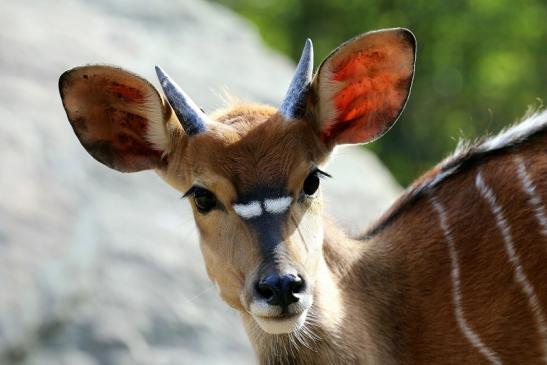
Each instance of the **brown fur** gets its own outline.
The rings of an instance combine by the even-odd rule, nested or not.
[[[503,237],[490,207],[474,186],[478,171],[492,188],[510,227],[516,251],[543,308],[547,308],[547,242],[535,217],[529,198],[521,188],[514,156],[521,156],[543,202],[547,202],[547,130],[542,130],[495,153],[465,156],[466,160],[457,171],[437,184],[427,185],[444,172],[442,164],[429,172],[360,240],[351,239],[323,218],[321,196],[302,197],[303,182],[314,168],[324,163],[335,143],[366,142],[391,126],[407,98],[414,62],[414,46],[411,32],[395,29],[357,37],[333,53],[340,74],[369,74],[378,64],[393,54],[395,66],[378,86],[398,103],[388,105],[389,113],[380,112],[374,123],[367,123],[370,109],[358,119],[343,120],[352,127],[326,139],[323,132],[337,129],[337,118],[362,107],[344,99],[349,111],[333,108],[331,97],[347,86],[352,100],[361,100],[362,91],[370,90],[357,84],[332,84],[332,74],[319,72],[312,87],[306,120],[287,120],[273,108],[251,104],[235,104],[212,115],[206,132],[187,137],[171,109],[149,83],[135,75],[111,67],[91,66],[66,72],[60,79],[61,96],[70,121],[84,147],[99,161],[124,172],[153,167],[163,179],[183,194],[196,184],[211,191],[218,200],[217,208],[203,214],[196,209],[194,198],[190,197],[207,272],[227,304],[239,311],[260,363],[267,364],[439,364],[486,363],[485,358],[470,343],[455,320],[451,261],[445,235],[432,202],[437,201],[444,205],[459,260],[462,305],[466,320],[488,347],[497,353],[505,364],[540,364],[544,355],[539,333],[526,296],[518,284],[504,248]],[[303,327],[293,333],[277,335],[265,333],[250,312],[250,302],[262,261],[259,239],[232,207],[241,195],[262,187],[280,187],[293,198],[282,225],[282,237],[275,253],[276,265],[289,265],[304,277],[314,300]],[[134,143],[128,143],[119,136],[128,135]],[[394,84],[382,83],[387,79],[400,80]],[[321,78],[329,81],[319,88]]]
[[[217,196],[227,211],[238,195],[256,187],[282,183],[290,192],[296,196],[310,170],[324,161],[327,152],[307,123],[288,123],[270,107],[240,105],[214,115],[218,123],[211,125],[211,132],[188,139],[181,134],[172,153],[168,155],[168,168],[159,172],[164,179],[181,192],[186,192],[197,179]],[[239,310],[248,310],[240,299],[244,285],[260,262],[260,258],[254,236],[233,212],[227,215],[225,211],[213,211],[203,216],[195,212],[196,221],[202,237],[202,249],[209,275],[222,288],[221,294],[227,303]],[[307,257],[303,250],[309,249],[293,243],[287,238],[287,249],[296,264],[302,267]],[[285,231],[285,237],[296,236],[295,230],[305,211],[296,210],[291,213],[292,219]],[[304,206],[318,219],[320,215],[319,201]]]
[[[326,224],[322,255],[318,258],[313,316],[318,318],[308,327],[319,339],[306,339],[311,349],[303,345],[294,345],[287,335],[269,335],[262,332],[244,311],[242,317],[261,363],[382,363],[429,364],[483,363],[485,358],[467,342],[455,320],[451,294],[450,263],[440,226],[427,193],[410,206],[404,210],[393,223],[371,239],[360,242],[351,240],[331,225]],[[429,192],[446,205],[451,225],[463,228],[453,230],[460,258],[465,315],[487,345],[500,354],[507,363],[534,363],[542,354],[533,320],[524,295],[516,284],[503,249],[500,233],[488,206],[480,198],[474,186],[474,177],[479,168],[500,197],[500,204],[518,220],[510,220],[517,249],[544,305],[547,301],[544,263],[547,258],[544,238],[526,203],[527,197],[517,186],[516,166],[512,160],[515,152],[523,157],[543,199],[547,201],[547,185],[539,178],[547,173],[545,147],[547,139],[544,133],[515,148],[479,161]],[[311,163],[321,163],[327,152],[303,124],[288,124],[267,108],[236,107],[219,115],[218,120],[230,126],[234,131],[198,141],[186,150],[179,164],[185,169],[174,174],[189,174],[188,166],[203,177],[208,170],[221,176],[227,187],[212,189],[230,191],[223,200],[235,199],[236,189],[244,190],[257,184],[295,176],[289,186],[291,191],[301,185]],[[223,247],[210,248],[212,236],[225,229],[235,236],[246,229],[239,224],[230,229],[227,223],[218,228],[218,217],[206,223],[196,214],[202,237],[203,251],[209,274],[220,286],[235,290],[231,295],[223,291],[225,300],[236,309],[245,311],[236,292],[244,285],[245,272],[258,264],[259,260],[251,235],[247,233],[247,243],[242,247],[242,239],[229,239],[240,248],[227,249],[228,242],[222,242]],[[435,168],[421,180],[432,179],[439,170]],[[228,249],[235,257],[227,261],[225,254]],[[477,224],[477,217],[481,217],[482,224]],[[234,270],[239,275],[229,276]]]
[[[543,355],[537,329],[525,296],[513,277],[512,268],[504,251],[502,238],[491,211],[474,186],[475,175],[480,170],[486,182],[492,186],[510,224],[515,247],[530,281],[535,288],[543,308],[547,308],[547,266],[546,238],[541,235],[540,228],[527,202],[528,198],[522,189],[513,157],[517,154],[524,158],[530,175],[544,201],[547,197],[547,185],[542,177],[547,175],[546,143],[547,134],[543,133],[518,147],[482,161],[453,177],[429,193],[445,204],[459,256],[463,307],[467,319],[488,346],[500,355],[504,363],[527,364],[540,363]],[[388,227],[371,240],[370,244],[382,246],[386,256],[398,261],[406,273],[404,281],[398,284],[404,289],[403,301],[398,304],[405,309],[399,321],[402,342],[398,350],[404,363],[484,363],[485,359],[464,338],[455,321],[451,294],[450,263],[439,222],[426,194],[405,211]]]
[[[518,253],[544,307],[547,303],[546,260],[545,238],[539,234],[539,227],[526,203],[527,197],[519,188],[513,156],[518,153],[524,160],[543,200],[547,202],[547,185],[542,177],[547,174],[546,133],[536,136],[516,147],[478,161],[420,197],[411,206],[398,203],[397,216],[392,223],[368,240],[354,241],[323,220],[320,199],[302,205],[293,204],[285,233],[288,258],[306,273],[314,288],[314,302],[307,327],[314,335],[302,340],[306,345],[287,335],[269,335],[259,329],[249,314],[244,293],[260,262],[256,238],[229,208],[237,195],[257,185],[282,182],[291,194],[297,194],[312,166],[322,164],[329,153],[312,126],[301,121],[287,122],[271,107],[239,105],[217,113],[208,133],[188,138],[180,128],[171,130],[169,151],[165,151],[167,165],[157,171],[165,180],[184,193],[197,179],[217,196],[225,208],[203,215],[194,210],[201,237],[201,246],[209,277],[218,284],[222,298],[231,306],[240,311],[254,348],[261,363],[342,364],[358,363],[409,364],[484,363],[484,359],[466,340],[455,321],[451,294],[450,263],[442,232],[429,198],[434,194],[446,207],[460,256],[463,303],[466,317],[487,345],[497,352],[506,363],[532,364],[538,362],[542,353],[532,317],[524,295],[516,285],[491,211],[478,196],[473,180],[478,169],[500,198],[499,202],[507,212]],[[325,237],[321,247],[306,247],[306,239],[298,238],[298,231],[319,229],[324,225]],[[439,171],[437,167],[420,180],[431,180]]]

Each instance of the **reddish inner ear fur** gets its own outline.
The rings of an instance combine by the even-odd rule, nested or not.
[[[343,122],[349,121],[381,109],[388,109],[395,112],[395,117],[398,109],[405,96],[391,86],[398,80],[393,75],[387,74],[381,74],[373,78],[369,78],[356,81],[340,91],[335,96],[335,107],[341,112],[337,120]],[[389,106],[384,104],[389,102]]]
[[[334,79],[338,81],[342,81],[358,75],[367,74],[371,77],[377,69],[376,65],[386,61],[386,53],[384,49],[383,53],[376,49],[372,49],[374,50],[360,51],[348,58],[342,60],[335,68],[334,75],[335,73]]]
[[[321,137],[327,144],[354,143],[364,143],[379,137],[389,129],[398,117],[405,103],[413,76],[414,56],[414,48],[408,35],[401,30],[392,30],[384,33],[374,33],[352,40],[333,53],[320,68],[317,88],[319,96],[320,109]]]
[[[127,102],[135,103],[140,104],[144,103],[146,101],[144,96],[142,92],[136,88],[125,85],[120,84],[114,81],[107,85],[108,91],[112,94],[117,96],[119,98],[123,98]]]
[[[147,139],[148,132],[152,123],[163,123],[164,118],[161,98],[153,86],[138,76],[117,68],[106,66],[86,66],[71,70],[61,76],[60,83],[60,92],[68,118],[81,143],[96,160],[112,168],[126,172],[155,168],[161,165],[162,152]]]

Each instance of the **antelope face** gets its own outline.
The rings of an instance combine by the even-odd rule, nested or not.
[[[295,331],[303,324],[321,292],[320,266],[325,264],[323,253],[323,226],[319,185],[320,178],[326,175],[320,168],[336,144],[368,142],[385,133],[397,119],[407,99],[414,70],[414,38],[408,30],[391,29],[358,36],[333,52],[321,65],[312,80],[312,42],[307,43],[286,97],[279,110],[259,105],[235,105],[207,117],[194,103],[161,69],[157,68],[158,76],[169,103],[165,102],[153,86],[141,78],[126,71],[106,66],[86,66],[67,71],[61,77],[59,85],[64,106],[72,126],[81,143],[94,158],[112,168],[127,172],[153,168],[168,183],[187,197],[192,206],[208,274],[227,303],[253,319],[265,332],[274,334]]]
[[[163,177],[187,196],[193,207],[194,217],[200,233],[202,251],[209,276],[218,286],[222,298],[234,308],[249,313],[267,333],[287,333],[300,326],[313,302],[313,290],[316,280],[316,268],[322,254],[322,235],[321,202],[319,198],[319,181],[323,174],[318,168],[327,153],[309,125],[300,121],[290,123],[273,109],[260,107],[251,108],[239,107],[231,110],[227,115],[217,114],[208,131],[191,139],[180,159],[172,159]]]

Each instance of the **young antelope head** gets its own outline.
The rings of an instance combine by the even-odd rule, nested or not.
[[[343,44],[328,56],[313,75],[313,54],[311,42],[307,42],[286,96],[279,109],[255,104],[236,104],[207,116],[158,66],[156,70],[167,102],[148,81],[121,69],[107,66],[86,66],[69,70],[61,76],[59,84],[63,104],[70,122],[81,143],[96,160],[114,169],[125,172],[153,169],[168,183],[187,197],[191,204],[200,236],[201,249],[210,279],[216,284],[224,301],[241,312],[246,323],[256,323],[264,331],[271,334],[289,333],[301,327],[311,311],[321,312],[322,296],[329,296],[323,242],[323,222],[319,186],[321,178],[329,175],[320,169],[336,145],[369,142],[381,136],[395,123],[407,100],[414,72],[415,42],[412,33],[404,29],[389,29],[361,35]]]

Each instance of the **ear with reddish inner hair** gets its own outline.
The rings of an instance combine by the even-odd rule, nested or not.
[[[162,158],[169,146],[169,128],[175,128],[167,122],[172,112],[170,106],[165,103],[155,88],[146,80],[125,70],[109,66],[92,65],[74,68],[63,73],[59,80],[59,88],[63,104],[71,125],[80,142],[92,157],[111,168],[124,172],[134,172],[149,169],[160,168],[163,164]]]
[[[312,82],[312,92],[311,113],[319,130],[321,138],[327,146],[332,147],[337,144],[345,144],[366,143],[378,138],[388,131],[395,122],[403,109],[409,94],[414,72],[416,43],[413,35],[409,30],[399,28],[370,32],[356,37],[344,43],[327,57],[320,66]]]

